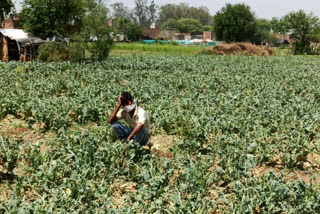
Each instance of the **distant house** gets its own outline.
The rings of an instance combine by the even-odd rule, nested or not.
[[[191,40],[191,36],[190,33],[176,33],[175,36],[175,40]]]
[[[144,28],[143,33],[143,39],[156,39],[161,37],[161,30],[159,26],[155,26],[153,25],[152,27],[148,28]]]
[[[3,29],[22,29],[22,26],[20,24],[20,20],[18,17],[14,19],[8,19],[3,21],[3,22],[0,26],[2,26]]]
[[[41,38],[34,37],[25,32],[24,30],[20,29],[0,29],[0,60],[4,62],[7,62],[13,60],[25,62],[26,61],[31,61],[35,59],[37,55],[37,51],[39,46],[44,43],[46,42],[46,41],[39,39]]]
[[[214,32],[210,31],[204,31],[203,34],[203,40],[205,41],[209,40],[216,41],[216,37]]]
[[[277,47],[281,46],[282,45],[289,45],[290,44],[288,40],[284,39],[281,39],[281,40],[275,43],[274,46]]]
[[[164,29],[161,31],[161,35],[160,37],[166,40],[175,40],[175,36],[176,30],[175,28],[167,28],[169,29]]]
[[[291,35],[289,34],[274,34],[274,37],[278,39],[280,41],[285,41],[285,40],[290,44],[295,42],[295,40],[291,39]]]
[[[195,39],[199,40],[203,40],[203,34],[198,34],[200,35],[193,34],[192,36],[191,34],[191,39],[194,40]]]

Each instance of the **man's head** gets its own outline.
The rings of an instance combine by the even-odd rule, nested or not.
[[[123,92],[121,95],[121,102],[122,106],[132,105],[131,104],[133,103],[133,99],[132,95],[128,92]]]

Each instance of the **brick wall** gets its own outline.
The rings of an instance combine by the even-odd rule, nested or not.
[[[210,31],[204,31],[203,34],[203,40],[212,40],[212,32]]]
[[[151,38],[155,39],[160,36],[161,31],[160,27],[155,27],[157,28],[144,28],[143,35],[146,36],[150,37]]]
[[[19,20],[6,20],[2,23],[2,27],[5,29],[21,29],[21,26],[19,24]]]

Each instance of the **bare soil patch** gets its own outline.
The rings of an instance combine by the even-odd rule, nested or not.
[[[33,148],[33,146],[40,146],[40,153],[43,154],[50,149],[47,143],[50,139],[55,139],[55,134],[49,132],[43,133],[41,132],[39,126],[37,124],[31,128],[28,126],[27,122],[12,115],[7,115],[7,117],[0,121],[0,136],[9,138],[10,142],[18,140],[21,141],[21,146],[19,152],[19,157],[23,157],[24,152],[28,149],[30,149],[30,144]],[[24,175],[24,168],[19,166],[21,161],[24,165],[27,161],[22,158],[18,160],[17,165],[18,166],[14,169],[14,173],[16,176],[20,176]],[[0,173],[8,173],[4,166],[0,157]],[[28,145],[24,143],[29,142]],[[3,180],[8,180],[7,178]]]
[[[49,139],[54,137],[54,134],[48,132],[46,133],[41,133],[39,129],[41,128],[41,124],[39,125],[36,124],[31,128],[30,129],[26,121],[17,118],[12,115],[6,115],[8,116],[1,121],[0,122],[0,136],[5,136],[12,140],[16,140],[20,139],[23,142],[37,143],[38,142],[41,144],[40,147],[41,154],[48,150],[48,145],[47,147],[46,143]]]
[[[125,202],[125,196],[131,195],[133,196],[136,191],[135,187],[136,187],[137,184],[133,182],[124,182],[120,180],[115,179],[110,187],[111,189],[112,187],[114,191],[112,195],[113,208],[122,208],[129,205]]]
[[[272,171],[278,176],[282,172],[287,180],[292,180],[301,179],[304,183],[309,183],[313,182],[320,183],[320,154],[315,152],[305,152],[305,153],[297,157],[298,169],[293,172],[285,168],[285,164],[281,157],[282,153],[275,155],[271,162],[266,165],[260,166],[253,168],[252,172],[254,176],[261,176],[268,173]]]
[[[156,153],[158,156],[163,157],[173,158],[173,153],[171,150],[180,140],[181,142],[181,137],[180,137],[176,135],[159,135],[155,136],[151,136],[151,137],[148,144],[143,148],[150,149],[150,151]]]
[[[267,174],[271,172],[272,171],[277,175],[283,174],[287,180],[295,180],[300,179],[305,183],[309,183],[314,182],[318,184],[320,183],[320,170],[318,169],[312,171],[302,170],[296,170],[292,172],[288,171],[290,170],[275,167],[265,166],[256,166],[256,167],[252,169],[252,172],[253,176],[262,176]],[[313,179],[312,181],[312,177],[315,177],[314,181]]]
[[[263,46],[257,46],[250,43],[226,43],[224,44],[219,44],[213,47],[207,48],[203,51],[204,53],[208,54],[229,55],[243,55],[268,56],[273,55],[274,52],[272,48],[267,47]]]
[[[41,124],[34,124],[31,128],[25,120],[17,118],[12,115],[7,115],[4,119],[0,121],[0,136],[4,137],[8,137],[10,141],[21,140],[21,149],[19,152],[19,156],[23,155],[25,147],[29,145],[24,143],[28,142],[32,145],[40,145],[40,153],[42,154],[46,152],[49,148],[47,144],[48,141],[55,138],[55,134],[49,132],[43,133],[41,131]],[[16,178],[25,174],[24,168],[18,163],[20,162],[26,163],[23,159],[18,160],[17,167],[14,169],[13,174],[8,174],[2,163],[0,158],[0,180],[11,182],[12,181],[13,183]],[[6,182],[0,183],[0,202],[5,201],[10,199],[12,191],[12,187]],[[24,192],[27,198],[27,202],[32,202],[35,198],[37,194],[34,189],[25,189]]]

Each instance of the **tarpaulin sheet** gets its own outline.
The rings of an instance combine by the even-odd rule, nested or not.
[[[26,39],[29,38],[28,34],[24,31],[20,29],[0,29],[0,33],[6,37],[8,37],[12,40]]]

